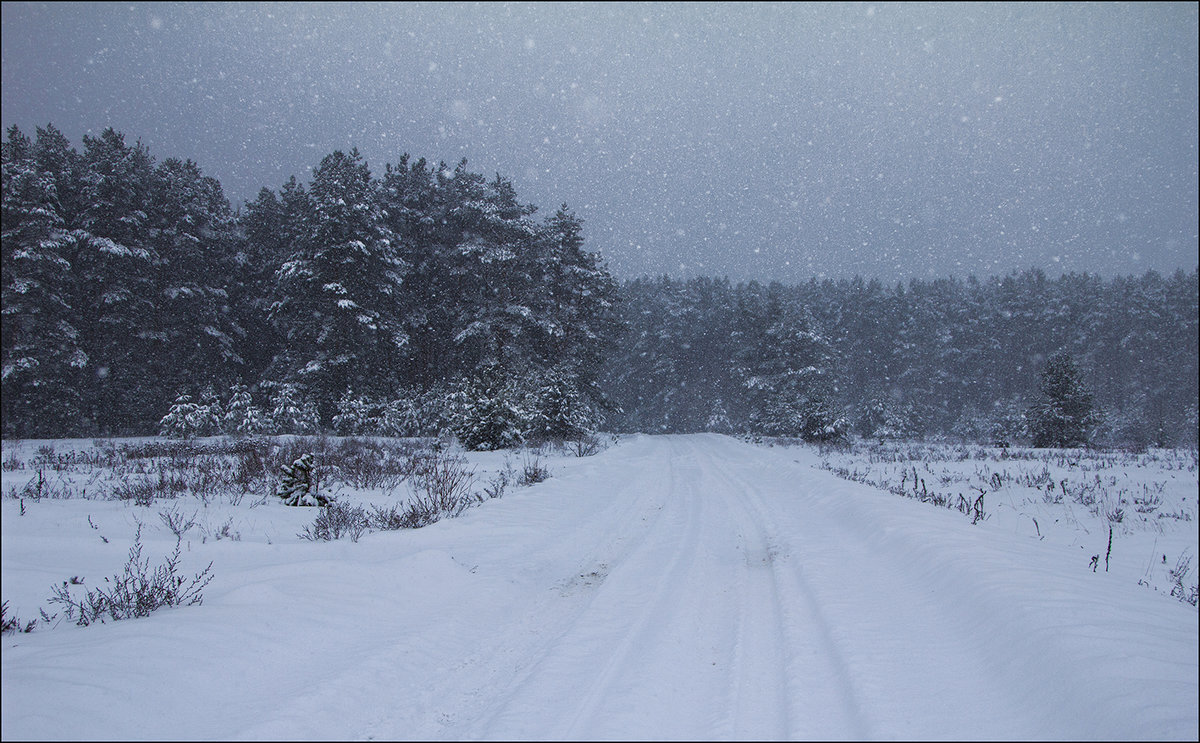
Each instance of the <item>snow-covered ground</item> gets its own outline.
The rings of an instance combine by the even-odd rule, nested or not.
[[[202,605],[162,609],[146,618],[79,627],[68,621],[2,637],[3,739],[556,739],[611,738],[663,739],[902,738],[953,739],[1198,739],[1198,609],[1170,595],[1170,571],[1197,548],[1197,469],[1194,453],[1126,460],[1103,469],[1093,464],[916,453],[914,461],[802,447],[756,446],[716,435],[628,438],[593,457],[543,456],[552,478],[420,529],[369,533],[357,541],[312,542],[297,538],[318,509],[285,507],[276,499],[154,501],[150,506],[91,497],[11,499],[35,474],[27,464],[43,441],[4,445],[2,560],[3,598],[22,619],[34,619],[55,586],[76,575],[93,587],[121,571],[139,523],[152,566],[170,553],[177,540],[157,514],[173,510],[197,523],[183,535],[181,571],[189,577],[213,562]],[[927,490],[984,495],[984,521],[875,487],[909,489],[913,464]],[[481,485],[521,453],[467,454]],[[44,488],[96,493],[103,481],[53,479]],[[342,488],[346,501],[383,503],[381,491]],[[1048,490],[1042,468],[1059,481],[1070,478],[1063,498]],[[1092,498],[1071,496],[1099,476]],[[59,454],[92,442],[53,442]]]

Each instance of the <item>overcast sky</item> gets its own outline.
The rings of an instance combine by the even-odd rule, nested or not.
[[[2,120],[30,134],[51,122],[82,150],[82,136],[111,126],[148,146],[155,158],[190,158],[222,183],[235,206],[294,175],[305,182],[324,154],[357,146],[376,174],[406,153],[513,179],[519,197],[549,213],[565,201],[586,221],[586,239],[620,277],[660,273],[791,281],[859,275],[884,279],[1001,274],[1031,267],[1112,275],[1195,268],[1197,261],[1197,3],[1153,4],[570,4],[4,4],[2,8]]]

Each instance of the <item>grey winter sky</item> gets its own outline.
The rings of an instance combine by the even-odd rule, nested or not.
[[[587,246],[602,253],[617,276],[662,273],[798,282],[814,276],[904,278],[1001,274],[1030,267],[1112,275],[1195,268],[1197,261],[1198,4],[489,4],[31,4],[4,2],[2,10],[2,123],[27,132],[52,122],[82,150],[82,136],[111,126],[145,143],[156,158],[190,158],[222,183],[235,206],[295,174],[302,182],[325,154],[357,145],[377,175],[404,152],[513,179],[519,196],[548,214],[565,201],[586,221]]]

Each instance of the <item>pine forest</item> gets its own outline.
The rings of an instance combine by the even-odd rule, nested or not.
[[[451,432],[470,449],[496,449],[534,440],[569,440],[597,432],[716,432],[823,440],[936,438],[995,444],[1162,446],[1195,445],[1198,422],[1198,271],[1111,277],[1030,270],[1002,276],[893,281],[885,276],[785,284],[660,276],[618,281],[585,242],[585,223],[565,204],[548,215],[520,200],[510,180],[405,155],[374,173],[355,149],[321,158],[307,184],[294,178],[234,210],[218,182],[190,161],[154,159],[147,147],[109,128],[77,149],[49,124],[30,137],[13,127],[3,145],[3,434],[6,438],[287,433],[412,436]]]

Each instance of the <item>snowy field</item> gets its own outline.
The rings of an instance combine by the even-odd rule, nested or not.
[[[369,532],[330,541],[307,539],[320,509],[287,507],[234,455],[216,470],[196,466],[195,448],[177,450],[180,477],[147,447],[154,439],[3,443],[2,583],[8,618],[37,619],[42,608],[58,618],[2,637],[3,739],[1104,739],[1198,739],[1198,622],[1194,594],[1198,533],[1196,451],[1153,450],[1145,454],[1009,451],[971,447],[860,444],[847,450],[749,443],[708,435],[625,438],[594,456],[576,457],[566,451],[462,453],[479,504],[423,528]],[[179,573],[188,580],[212,565],[201,605],[163,608],[144,618],[79,626],[48,600],[58,585],[77,597],[121,573],[139,529],[144,558],[153,569],[180,547]],[[325,470],[319,488],[342,503],[381,512],[415,497],[400,454],[418,451],[403,441],[389,450],[394,469]],[[534,485],[519,485],[520,474],[545,468],[551,477]],[[119,468],[109,466],[120,447],[142,447]]]

